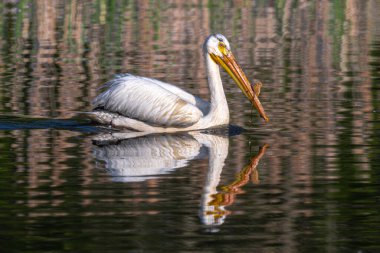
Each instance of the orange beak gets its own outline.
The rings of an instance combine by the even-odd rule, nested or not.
[[[223,55],[222,57],[210,53],[211,58],[218,64],[223,67],[236,83],[238,86],[251,102],[252,104],[259,113],[262,118],[268,123],[269,120],[259,99],[241,68],[237,63],[232,53],[225,48],[219,48]]]

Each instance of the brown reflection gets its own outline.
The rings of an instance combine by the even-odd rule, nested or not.
[[[260,147],[257,155],[252,157],[250,163],[240,171],[236,177],[236,180],[232,183],[228,185],[221,187],[221,189],[225,192],[231,193],[233,194],[242,192],[240,188],[247,184],[251,176],[251,181],[256,184],[260,183],[259,182],[259,175],[257,169],[260,160],[264,155],[266,151],[266,149],[270,146],[267,144],[263,145],[265,146]]]
[[[265,145],[259,148],[258,154],[252,157],[249,164],[244,167],[236,176],[235,181],[225,186],[220,186],[221,191],[216,193],[212,191],[206,192],[204,198],[206,202],[202,207],[202,215],[201,217],[203,222],[208,225],[219,225],[223,223],[225,219],[231,212],[225,209],[225,208],[231,205],[235,202],[237,195],[244,193],[242,187],[250,182],[250,178],[252,183],[257,184],[259,183],[259,173],[257,169],[260,160],[264,155],[268,146],[266,143]],[[211,181],[206,182],[207,188],[210,188],[210,183],[212,184],[213,180],[209,180]],[[213,177],[220,177],[220,175],[213,175]],[[212,188],[215,188],[215,192],[217,187],[213,186]]]
[[[36,61],[32,74],[34,81],[31,86],[30,91],[30,96],[28,101],[32,106],[29,107],[29,114],[43,116],[56,116],[55,114],[57,109],[56,105],[57,99],[54,89],[54,87],[58,78],[57,73],[57,67],[55,63],[55,55],[57,52],[57,39],[56,35],[57,21],[57,1],[43,0],[36,2],[36,10],[37,32],[38,44],[39,46],[35,55]]]
[[[29,215],[34,217],[41,216],[57,215],[57,212],[38,211],[38,208],[51,207],[62,207],[65,203],[68,192],[64,188],[72,183],[67,175],[72,169],[84,168],[80,171],[83,176],[83,188],[94,182],[90,175],[93,175],[93,167],[89,156],[85,155],[80,159],[81,155],[89,152],[90,143],[83,141],[79,147],[81,151],[73,153],[72,150],[77,149],[78,145],[69,140],[78,138],[82,138],[80,134],[72,131],[61,131],[46,129],[40,130],[32,130],[14,131],[12,135],[15,141],[12,147],[16,152],[17,170],[21,173],[25,173],[25,178],[19,182],[21,185],[25,184],[26,195],[23,204],[30,208],[36,208],[37,212],[30,209]],[[77,163],[71,164],[72,159]]]
[[[62,118],[68,118],[72,116],[74,111],[81,111],[84,107],[82,98],[87,95],[85,89],[85,84],[89,84],[90,80],[86,80],[89,75],[86,71],[86,67],[83,63],[83,56],[85,49],[83,34],[85,33],[84,27],[86,22],[84,9],[86,8],[84,1],[78,1],[74,0],[67,4],[60,11],[66,14],[60,28],[63,29],[62,38],[59,42],[59,55],[56,60],[59,68],[59,83],[64,85],[58,85],[56,90],[57,96],[57,102],[59,106],[56,113],[57,117]],[[59,29],[55,32],[58,33]]]

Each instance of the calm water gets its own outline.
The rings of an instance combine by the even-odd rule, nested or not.
[[[3,0],[0,6],[0,252],[380,252],[380,2],[376,0],[320,1],[197,1],[146,1],[99,1]],[[126,72],[157,78],[177,85],[204,98],[209,97],[201,49],[205,36],[215,32],[223,33],[229,39],[236,57],[251,80],[256,77],[264,83],[261,100],[271,120],[267,125],[252,110],[249,102],[224,72],[223,77],[233,125],[244,127],[248,131],[242,132],[235,128],[205,132],[131,137],[121,133],[111,134],[72,117],[79,111],[88,111],[99,87],[114,74]]]

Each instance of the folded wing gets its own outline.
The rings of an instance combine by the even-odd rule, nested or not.
[[[182,95],[180,96],[158,84],[150,79],[131,75],[125,75],[110,81],[104,86],[108,88],[93,100],[94,108],[100,108],[112,112],[118,113],[124,116],[148,123],[153,125],[177,127],[186,127],[194,124],[199,121],[203,115],[202,111]],[[192,96],[181,89],[180,92]]]

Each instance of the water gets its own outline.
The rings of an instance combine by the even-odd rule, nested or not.
[[[380,37],[379,0],[360,1],[191,1],[185,4],[180,1],[23,1],[7,0],[0,4],[0,199],[0,252],[289,252],[380,252],[380,107]],[[191,133],[131,137],[116,133],[112,134],[74,117],[77,111],[88,111],[99,87],[114,74],[126,72],[157,78],[172,83],[204,98],[209,98],[201,50],[204,37],[213,32],[223,33],[230,41],[235,56],[250,79],[257,78],[265,84],[259,96],[271,120],[267,125],[253,112],[249,103],[226,74],[222,75],[229,104],[232,124],[247,129],[244,133],[237,128]]]

